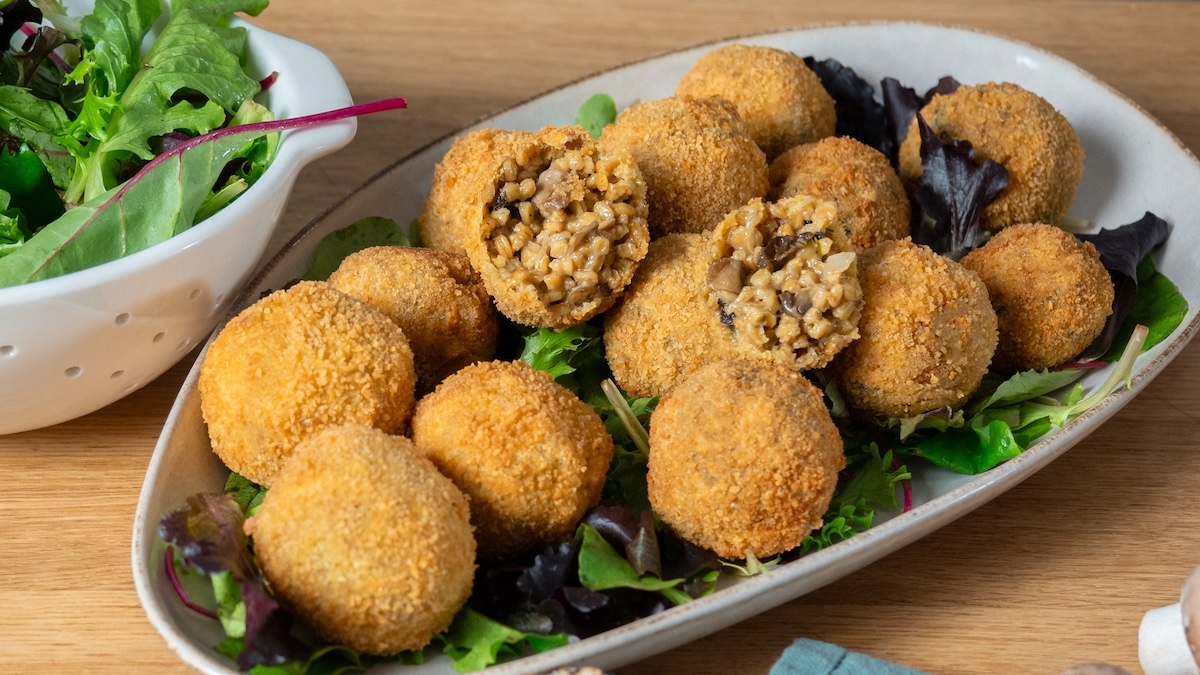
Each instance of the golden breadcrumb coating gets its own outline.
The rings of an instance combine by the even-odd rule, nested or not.
[[[994,369],[1006,372],[1048,368],[1072,361],[1099,336],[1112,310],[1114,285],[1094,246],[1056,227],[1043,224],[1020,224],[1006,228],[962,259],[962,265],[978,274],[987,288],[999,324],[999,341],[993,364]]]
[[[733,103],[746,124],[749,134],[770,160],[796,145],[812,142],[833,135],[836,122],[834,102],[815,73],[795,54],[771,47],[734,44],[712,50],[699,59],[677,85],[675,96],[699,98],[718,96]]]
[[[437,249],[396,246],[368,248],[348,256],[327,280],[331,287],[374,306],[398,324],[403,331],[413,352],[419,388],[428,391],[447,376],[472,363],[491,358],[496,350],[498,317],[483,283],[465,255]]]
[[[906,239],[884,243],[860,255],[859,276],[865,303],[859,326],[860,337],[832,362],[847,403],[860,411],[891,417],[908,417],[947,406],[957,408],[976,390],[987,371],[997,344],[997,320],[979,275],[952,261]]]
[[[911,212],[909,200],[898,175],[882,153],[849,137],[830,137],[817,142],[796,146],[776,158],[770,166],[771,198],[777,200],[802,194],[833,203],[838,211],[838,221],[855,251],[860,253],[876,244],[909,236]]]
[[[994,231],[1018,223],[1045,223],[1056,225],[1068,210],[1083,173],[1084,151],[1070,122],[1043,98],[1015,84],[1007,83],[988,83],[980,86],[961,86],[952,94],[934,96],[919,112],[923,119],[944,141],[966,140],[972,143],[978,163],[990,159],[1003,165],[1009,173],[1008,187],[983,210],[983,224]],[[900,150],[900,175],[907,180],[916,180],[923,171],[920,159],[920,136],[915,117]]]
[[[719,315],[708,308],[708,290],[705,281],[708,264],[706,258],[707,238],[700,234],[671,234],[651,242],[648,253],[621,303],[605,315],[603,336],[607,361],[619,386],[631,396],[650,397],[665,393],[678,382],[709,360],[735,353],[728,329],[721,324]]]
[[[470,232],[466,219],[467,209],[499,165],[501,156],[508,152],[512,144],[523,133],[486,128],[473,131],[457,138],[441,161],[434,168],[432,184],[419,219],[420,232],[423,245],[462,254],[466,254],[466,242]]]
[[[405,438],[360,425],[330,427],[300,443],[266,496],[258,513],[245,522],[262,570],[281,604],[297,613],[324,640],[376,656],[423,648],[434,634],[445,630],[470,594],[475,568],[475,545],[470,524],[467,498]]]
[[[800,195],[767,204],[757,199],[732,212],[708,236],[706,283],[709,311],[718,315],[727,329],[727,337],[743,357],[776,361],[797,371],[823,367],[859,335],[857,328],[863,301],[857,274],[856,254],[848,245],[834,204]]]
[[[645,177],[648,189],[650,236],[655,238],[674,232],[701,232],[712,227],[729,212],[753,198],[765,196],[768,188],[766,157],[750,137],[744,123],[731,103],[719,98],[696,99],[672,97],[644,102],[625,110],[604,130],[600,140],[601,146],[622,149],[631,154]]]
[[[548,375],[521,362],[486,362],[470,366],[444,380],[435,391],[419,400],[412,424],[412,437],[417,447],[471,499],[471,514],[481,559],[503,559],[570,538],[586,510],[598,504],[614,445],[598,415],[567,389],[553,382]]]
[[[333,289],[323,282],[302,282],[289,289],[276,292],[248,307],[223,327],[206,352],[198,380],[202,411],[214,451],[229,468],[259,484],[270,485],[297,443],[324,428],[345,423],[360,423],[391,433],[403,429],[413,408],[415,375],[412,352],[401,329],[379,310]]]
[[[703,366],[664,396],[651,417],[648,487],[652,510],[682,538],[726,558],[745,558],[749,552],[762,559],[794,548],[821,523],[837,483],[838,472],[845,466],[842,440],[823,402],[822,394],[799,373],[779,364],[722,359]]]

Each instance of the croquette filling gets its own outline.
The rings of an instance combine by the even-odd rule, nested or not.
[[[854,338],[861,308],[861,291],[857,282],[854,251],[839,250],[830,234],[837,213],[831,204],[809,199],[782,218],[772,214],[770,204],[750,204],[735,215],[736,224],[715,241],[706,281],[723,323],[740,339],[761,350],[788,349],[796,353],[814,347],[840,347]]]
[[[633,163],[610,157],[598,157],[590,149],[569,145],[565,148],[547,148],[506,159],[501,166],[499,185],[487,211],[488,252],[494,265],[508,275],[513,284],[533,284],[541,301],[553,311],[569,312],[573,308],[607,296],[624,287],[639,259],[639,250],[631,235],[633,220],[645,217],[644,199],[637,199],[640,177]]]

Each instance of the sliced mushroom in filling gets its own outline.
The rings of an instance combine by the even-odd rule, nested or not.
[[[713,230],[709,251],[710,260],[706,280],[712,304],[743,349],[789,353],[792,366],[799,369],[823,367],[835,353],[858,336],[857,325],[861,313],[862,295],[857,276],[856,255],[851,249],[841,228],[836,226],[836,209],[832,204],[802,195],[771,203],[755,200],[732,213]]]

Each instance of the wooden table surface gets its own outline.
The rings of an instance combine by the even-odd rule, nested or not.
[[[810,636],[934,673],[1056,673],[1076,663],[1105,660],[1137,673],[1137,627],[1144,611],[1176,601],[1182,579],[1200,560],[1200,416],[1200,345],[1193,345],[1105,427],[1029,480],[957,522],[838,582],[696,643],[621,669],[621,674],[764,672],[794,637]],[[400,156],[474,120],[565,82],[635,59],[720,38],[820,22],[881,19],[923,20],[978,27],[1032,43],[1073,61],[1130,97],[1169,127],[1194,152],[1200,145],[1200,2],[882,0],[809,2],[620,0],[611,3],[372,0],[336,3],[313,0],[277,0],[255,23],[314,45],[337,62],[357,103],[401,95],[411,102],[410,110],[363,119],[352,146],[304,170],[276,238],[277,245],[333,201]],[[129,555],[134,510],[148,459],[193,354],[138,392],[92,415],[54,427],[0,438],[0,672],[188,672],[146,620],[133,588]]]

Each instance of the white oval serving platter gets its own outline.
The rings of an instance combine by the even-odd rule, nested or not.
[[[958,475],[924,464],[913,467],[914,510],[881,522],[869,531],[758,576],[737,581],[704,598],[550,652],[495,666],[488,671],[506,675],[541,673],[559,666],[585,664],[612,668],[682,645],[831,583],[953,521],[1018,484],[1101,426],[1171,361],[1196,331],[1200,281],[1192,252],[1200,248],[1200,163],[1172,134],[1134,104],[1070,62],[1025,44],[975,31],[912,22],[825,26],[739,38],[728,42],[763,44],[822,59],[836,58],[875,85],[888,75],[921,92],[949,73],[962,82],[1013,81],[1044,96],[1074,124],[1086,151],[1085,173],[1071,212],[1096,227],[1118,227],[1152,211],[1174,225],[1170,241],[1154,255],[1159,268],[1178,285],[1192,308],[1175,335],[1138,358],[1130,390],[1123,389],[1005,464],[979,476]],[[196,491],[221,491],[227,472],[210,448],[195,385],[202,354],[186,380],[170,414],[151,460],[137,509],[131,556],[136,587],[150,620],[183,661],[205,673],[235,673],[233,663],[211,649],[223,637],[216,625],[181,606],[160,571],[163,546],[155,534],[158,520]],[[453,141],[448,136],[398,161],[313,221],[272,260],[241,296],[233,312],[304,273],[320,238],[365,216],[385,216],[407,224],[420,213],[433,168]],[[476,124],[517,130],[573,122],[579,105],[595,92],[612,94],[620,110],[637,101],[668,96],[695,59],[719,44],[704,45],[635,63],[570,84]],[[383,665],[375,670],[390,673],[454,673],[446,658],[434,658],[422,666]],[[1084,380],[1086,390],[1102,381],[1107,371],[1097,371]]]

